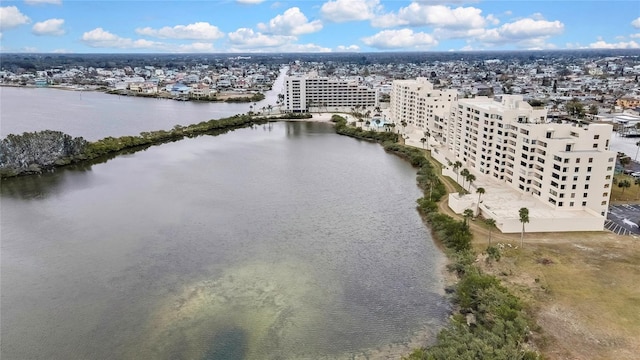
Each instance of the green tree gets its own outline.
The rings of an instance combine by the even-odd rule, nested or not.
[[[622,188],[622,194],[624,194],[625,189],[630,187],[631,185],[630,181],[628,180],[623,180],[618,182],[618,187]]]
[[[576,98],[573,98],[573,99],[569,101],[565,104],[565,108],[568,113],[569,114],[576,117],[580,118],[584,117],[585,113],[584,105]]]
[[[463,216],[465,220],[465,225],[467,226],[469,225],[468,220],[469,218],[473,217],[473,210],[469,209],[465,209],[463,212]]]
[[[495,219],[489,218],[485,220],[485,222],[489,227],[489,235],[488,239],[489,245],[490,247],[491,245],[492,230],[496,227],[496,223]]]
[[[630,157],[626,156],[622,156],[624,157],[620,157],[619,160],[620,164],[625,168],[629,165],[631,161]],[[640,142],[639,142],[635,144],[640,144]]]
[[[470,174],[469,170],[465,168],[460,172],[460,176],[461,174],[463,178],[463,182],[462,186],[464,189],[465,182],[467,178]]]
[[[521,249],[523,246],[523,242],[525,230],[525,224],[530,222],[529,221],[529,209],[525,207],[523,207],[519,209],[519,220],[522,224],[521,239]]]
[[[590,104],[589,111],[588,109],[589,114],[593,115],[597,115],[599,110],[598,106],[596,104],[592,104],[591,106]]]
[[[634,182],[635,185],[638,185],[637,198],[638,199],[640,200],[640,178],[636,178]]]
[[[470,188],[472,184],[476,179],[475,175],[471,174],[468,174],[466,177],[466,179],[468,183],[468,191],[470,191]]]
[[[421,144],[422,142],[423,148],[424,150],[424,145],[427,140],[427,139],[423,137],[423,138],[420,139]]]
[[[479,215],[479,205],[481,201],[481,196],[485,193],[485,189],[483,187],[479,187],[476,189],[476,193],[478,193],[478,200],[476,208],[476,214]]]
[[[461,168],[462,164],[460,161],[456,161],[452,164],[453,168],[453,169],[456,174],[456,182],[458,182],[458,178],[459,172],[458,174],[458,169]]]

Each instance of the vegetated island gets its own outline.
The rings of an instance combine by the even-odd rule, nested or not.
[[[280,120],[306,119],[311,118],[312,114],[283,114],[283,115],[264,117],[266,116],[238,115],[222,119],[205,121],[187,126],[176,125],[173,129],[143,132],[138,136],[107,137],[94,142],[87,141],[81,137],[74,137],[59,131],[46,130],[35,132],[26,132],[21,135],[10,134],[0,141],[0,178],[38,174],[68,165],[91,161],[103,157],[115,155],[123,151],[141,150],[150,146],[201,135],[215,135],[240,128]]]

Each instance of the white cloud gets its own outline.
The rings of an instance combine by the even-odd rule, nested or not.
[[[632,38],[640,38],[640,33],[637,33],[635,34],[628,35]]]
[[[640,17],[637,18],[631,22],[631,25],[635,28],[640,28]]]
[[[406,7],[400,8],[397,13],[391,13],[380,16],[372,20],[372,25],[378,27],[411,26],[430,26],[438,28],[464,29],[465,28],[480,28],[486,26],[487,20],[482,15],[482,10],[474,7],[461,7],[453,8],[441,5],[428,5],[414,2]],[[492,18],[488,20],[492,22],[498,19]]]
[[[363,38],[362,41],[367,45],[379,49],[406,49],[417,48],[419,49],[432,47],[438,44],[437,40],[432,35],[421,32],[414,33],[411,29],[401,29],[399,30],[384,30],[370,37]]]
[[[26,24],[30,23],[31,21],[27,16],[21,13],[19,9],[15,6],[7,6],[5,7],[0,7],[0,30],[10,29]]]
[[[306,16],[302,13],[298,7],[292,7],[284,12],[282,15],[278,15],[270,20],[268,24],[262,23],[258,24],[258,29],[265,33],[281,35],[299,35],[316,32],[321,30],[323,26],[321,20],[316,20],[309,22]]]
[[[600,40],[593,43],[589,44],[588,48],[597,49],[640,49],[640,44],[634,41],[624,42],[612,43],[608,43],[604,40]]]
[[[353,45],[345,46],[341,45],[337,47],[336,50],[342,52],[356,52],[360,51],[360,47],[357,45]]]
[[[250,5],[259,4],[265,1],[266,0],[236,0],[236,2],[242,4],[246,4]]]
[[[50,4],[53,4],[58,5],[62,4],[62,0],[25,0],[25,3],[28,5]]]
[[[240,48],[267,48],[278,47],[297,40],[297,38],[293,36],[277,35],[266,35],[259,32],[255,32],[251,29],[247,28],[241,28],[233,32],[228,34],[228,37],[233,46]]]
[[[135,40],[118,36],[107,31],[101,28],[97,28],[83,34],[81,41],[91,47],[100,48],[136,49],[162,49],[166,47],[163,43],[155,42],[142,39]]]
[[[497,28],[489,29],[478,35],[476,39],[482,42],[493,44],[519,43],[525,47],[530,48],[535,44],[534,48],[540,46],[542,42],[552,36],[561,34],[564,30],[564,24],[559,21],[536,20],[527,18],[510,23],[507,23]]]
[[[198,42],[193,42],[195,43],[179,45],[177,48],[177,52],[190,53],[199,53],[206,52],[206,53],[214,51],[214,47],[212,43]]]
[[[163,27],[159,29],[155,29],[148,27],[136,29],[136,33],[140,35],[155,37],[165,39],[180,39],[203,40],[216,40],[224,37],[224,33],[220,31],[217,27],[206,22],[196,22],[196,23],[185,25],[177,25],[173,27]]]
[[[373,18],[376,11],[380,9],[379,0],[330,0],[323,4],[320,11],[322,15],[327,21],[336,22],[359,21],[371,19]]]
[[[33,26],[32,31],[33,34],[41,36],[43,35],[58,36],[65,35],[65,30],[61,27],[65,24],[63,19],[53,19],[49,19],[42,22],[38,22]]]

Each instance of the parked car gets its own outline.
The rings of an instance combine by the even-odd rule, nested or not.
[[[634,172],[630,174],[632,177],[636,178],[640,178],[640,172]]]

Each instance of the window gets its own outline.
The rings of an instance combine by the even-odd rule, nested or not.
[[[576,184],[573,184],[572,187],[573,190],[577,189],[576,188]]]
[[[571,193],[570,197],[573,198],[575,198],[575,193]]]
[[[601,204],[602,205],[606,205],[607,202],[606,201],[602,201]]]
[[[582,203],[582,206],[586,206],[587,204],[586,200],[585,202],[584,200]]]
[[[591,172],[592,168],[593,167],[588,167],[587,170],[587,172]]]
[[[588,197],[588,193],[583,193],[583,198],[584,198]]]
[[[563,202],[559,202],[558,205],[558,206],[562,207],[563,206]]]
[[[597,135],[594,135],[594,140],[600,139],[598,138],[600,137],[599,134],[595,134]]]
[[[594,143],[593,146],[594,149],[597,149],[598,148],[598,144],[596,143]]]
[[[589,158],[588,162],[591,163],[593,162],[593,158]]]
[[[589,189],[589,184],[585,184],[584,186],[585,190]]]
[[[580,158],[576,158],[576,163],[580,163]]]
[[[579,167],[575,167],[574,170],[574,172],[579,172]]]
[[[590,180],[590,176],[586,176],[586,181],[589,181]]]
[[[567,144],[565,148],[565,151],[570,152],[572,147],[572,146],[571,144]]]
[[[608,192],[604,192],[603,195],[603,197],[607,197],[608,196]]]

